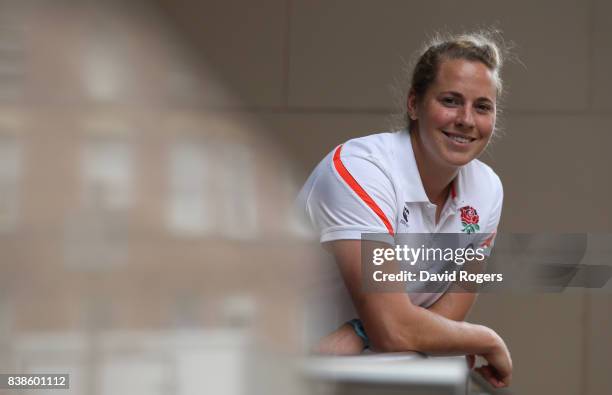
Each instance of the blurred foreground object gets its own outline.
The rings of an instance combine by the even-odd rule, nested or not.
[[[1,17],[0,64],[0,246],[4,254],[0,266],[0,371],[20,373],[70,373],[70,394],[197,394],[295,393],[299,390],[285,360],[299,353],[302,285],[315,258],[305,252],[318,250],[307,245],[304,229],[291,216],[292,201],[297,192],[290,161],[248,114],[218,109],[219,103],[231,104],[236,101],[206,69],[206,54],[199,56],[174,29],[167,17],[151,2],[33,1],[3,1]]]

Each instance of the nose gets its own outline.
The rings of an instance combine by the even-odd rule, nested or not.
[[[469,108],[465,107],[461,107],[457,113],[456,126],[466,129],[472,129],[475,125],[474,117],[472,113]]]

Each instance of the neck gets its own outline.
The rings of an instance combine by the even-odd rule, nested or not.
[[[459,169],[458,167],[445,166],[431,159],[431,157],[425,154],[423,146],[418,133],[412,132],[410,136],[417,166],[426,194],[430,202],[438,206],[442,206],[447,199],[451,185],[458,173]]]

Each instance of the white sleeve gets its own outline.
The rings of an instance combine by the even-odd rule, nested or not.
[[[308,181],[305,187],[304,201],[306,212],[311,222],[319,234],[321,242],[344,239],[361,239],[361,233],[377,233],[381,235],[377,239],[393,244],[395,200],[395,192],[391,181],[388,176],[374,160],[357,156],[342,155],[340,164],[335,162],[331,154],[321,162]]]
[[[500,221],[503,203],[503,187],[498,177],[496,177],[496,190],[489,218],[481,233],[483,236],[478,244],[480,248],[485,248],[486,256],[490,255],[495,239],[497,233],[497,229]]]

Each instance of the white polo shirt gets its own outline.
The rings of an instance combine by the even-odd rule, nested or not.
[[[394,236],[399,233],[463,233],[474,235],[472,246],[490,247],[500,219],[503,197],[503,189],[499,178],[489,166],[475,159],[461,168],[452,186],[450,196],[442,210],[438,223],[435,222],[436,206],[430,202],[425,192],[416,163],[410,137],[407,131],[376,134],[351,140],[337,147],[321,161],[307,180],[298,197],[298,206],[303,209],[319,234],[321,242],[345,239],[361,239],[362,233],[375,233],[386,234],[389,243],[393,243]],[[429,306],[437,297],[414,301],[421,305]]]

